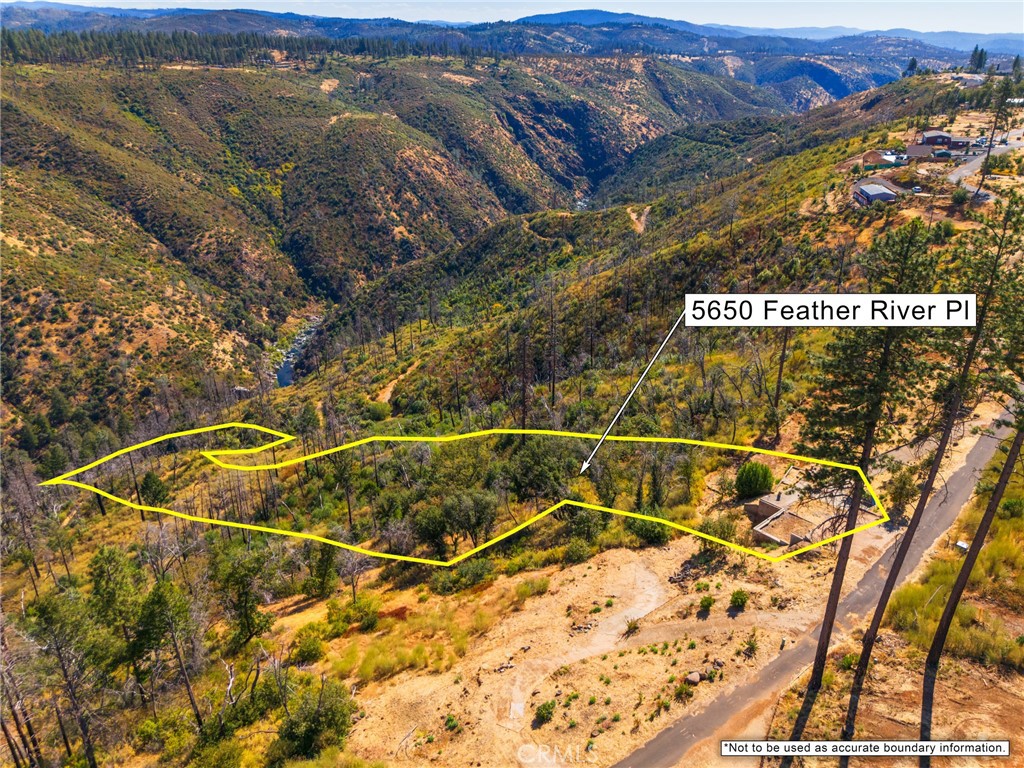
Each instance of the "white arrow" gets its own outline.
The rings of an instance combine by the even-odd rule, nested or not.
[[[632,389],[627,396],[591,454],[583,463],[580,472],[580,476],[588,469],[596,454],[646,376],[666,346],[675,331],[684,318],[686,309],[684,309],[670,329],[663,341]]]

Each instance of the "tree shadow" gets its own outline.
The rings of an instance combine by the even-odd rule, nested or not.
[[[804,698],[799,712],[795,721],[793,729],[789,737],[788,741],[800,741],[806,728],[817,697],[820,692],[820,687],[812,688],[808,687],[805,692]],[[780,768],[791,768],[793,764],[795,755],[787,755],[782,760],[780,764]]]
[[[882,526],[885,531],[890,533],[899,531],[907,527],[910,519],[905,510],[897,510],[889,509],[889,519]]]
[[[706,547],[690,556],[683,564],[682,570],[695,575],[712,576],[721,571],[728,563],[728,558],[722,549],[715,547]]]
[[[938,665],[926,662],[924,676],[922,701],[920,735],[920,740],[931,740],[932,732],[933,712],[935,689],[937,681]],[[931,765],[930,756],[922,755],[920,759],[920,768],[927,768]]]

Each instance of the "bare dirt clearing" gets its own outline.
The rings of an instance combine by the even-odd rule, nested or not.
[[[642,234],[645,230],[651,208],[648,204],[638,216],[632,207],[627,207],[627,211],[633,223],[634,228],[638,234]]]
[[[661,548],[607,551],[580,565],[549,572],[550,586],[546,594],[528,599],[522,610],[507,613],[469,645],[468,653],[447,672],[438,674],[408,672],[366,687],[356,693],[367,715],[355,727],[348,749],[362,757],[419,764],[426,760],[455,765],[514,765],[524,753],[535,762],[540,747],[558,744],[582,752],[589,748],[598,764],[610,764],[653,735],[682,708],[696,707],[751,676],[784,645],[798,642],[826,589],[832,558],[826,555],[772,565],[749,556],[731,555],[709,570],[678,586],[669,584],[668,577],[699,550],[698,541],[684,536]],[[730,594],[740,588],[751,594],[746,611],[728,611]],[[538,704],[557,701],[552,721],[539,726],[534,720]],[[711,671],[718,679],[680,688],[687,675]],[[513,588],[523,577],[500,579],[489,591]],[[704,594],[715,598],[711,611],[701,613],[698,604]],[[639,631],[626,635],[626,620],[640,619]],[[871,559],[858,547],[862,563]]]
[[[375,399],[376,402],[385,403],[389,402],[398,383],[415,371],[418,366],[420,361],[416,360],[406,371],[387,383],[377,395]]]
[[[972,757],[942,758],[942,765],[960,768],[997,764],[1018,767],[1024,765],[1019,717],[1024,708],[1024,677],[958,659],[944,661],[936,689],[933,731],[933,739],[1010,739],[1012,757],[1000,760]],[[923,658],[920,652],[895,633],[883,632],[879,637],[867,686],[861,703],[857,727],[858,738],[889,740],[916,740],[919,736]],[[845,713],[851,672],[836,672],[832,682],[819,698],[806,738],[835,738],[827,733],[837,731]],[[791,725],[790,714],[800,701],[793,690],[784,695],[776,709],[771,732],[771,738],[785,738]],[[917,766],[917,757],[902,759],[864,759],[859,764],[891,768]],[[854,644],[836,649],[834,657],[856,649]]]

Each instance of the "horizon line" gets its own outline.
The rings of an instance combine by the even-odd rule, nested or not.
[[[905,30],[923,35],[946,34],[981,35],[1012,38],[1019,37],[1024,38],[1024,33],[1000,30],[980,31],[966,31],[953,28],[937,30],[922,30],[905,26],[864,28],[839,22],[827,24],[794,24],[778,26],[767,26],[763,24],[739,25],[715,21],[699,22],[688,19],[654,15],[639,11],[617,11],[597,6],[530,13],[513,18],[499,18],[475,21],[450,19],[432,15],[428,18],[405,18],[399,15],[359,16],[321,14],[288,9],[287,2],[282,1],[279,8],[273,10],[241,5],[231,5],[223,0],[205,0],[212,5],[173,4],[149,6],[134,4],[127,0],[81,0],[77,2],[62,2],[58,0],[0,0],[0,7],[27,6],[48,7],[76,12],[91,12],[113,16],[109,11],[175,12],[192,11],[199,13],[236,12],[270,15],[291,15],[304,18],[328,20],[334,19],[360,21],[393,20],[414,24],[461,27],[500,23],[519,23],[534,16],[551,16],[568,13],[600,12],[621,16],[636,16],[658,21],[676,22],[735,31],[751,30],[780,33],[792,30],[818,30],[841,29],[850,31],[837,37],[852,36]],[[988,0],[986,4],[1016,6],[1008,0]],[[722,0],[727,5],[751,4],[751,0]],[[757,36],[756,32],[744,32],[739,36]],[[869,3],[879,4],[888,0],[865,0]]]

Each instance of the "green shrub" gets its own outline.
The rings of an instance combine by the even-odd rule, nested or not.
[[[758,644],[756,633],[756,628],[753,628],[748,636],[745,640],[741,649],[743,654],[747,657],[750,658],[757,654]]]
[[[369,632],[376,628],[379,618],[379,614],[381,603],[380,599],[374,595],[361,595],[352,605],[353,617],[358,624],[360,630],[364,632]]]
[[[893,475],[886,488],[889,502],[890,511],[898,515],[902,515],[908,506],[916,497],[919,493],[915,470],[910,467],[904,467]]]
[[[494,573],[494,564],[489,558],[474,558],[463,562],[454,569],[438,569],[431,578],[430,584],[431,590],[437,594],[448,595],[461,591],[493,579]]]
[[[267,675],[262,677],[251,694],[239,698],[234,705],[229,706],[219,714],[217,718],[207,718],[198,736],[198,746],[210,745],[227,739],[239,729],[246,727],[265,717],[273,710],[282,704],[279,687],[273,676]],[[291,685],[295,677],[287,667],[284,672],[286,685]],[[212,767],[220,763],[210,763]]]
[[[970,198],[970,194],[967,189],[961,187],[957,187],[952,194],[951,199],[953,204],[957,206],[961,206],[967,203]]]
[[[730,601],[730,608],[740,611],[744,610],[749,599],[749,594],[744,590],[740,589],[735,591],[731,594]]]
[[[709,595],[706,595],[701,598],[699,606],[700,606],[700,611],[706,613],[710,611],[715,602],[715,598]]]
[[[322,639],[325,627],[317,622],[303,627],[297,632],[292,645],[292,659],[295,664],[305,665],[314,663],[322,659],[325,653],[325,645]]]
[[[592,543],[606,526],[607,522],[607,515],[596,511],[582,508],[577,508],[569,522],[569,529],[572,537],[578,537]]]
[[[1011,519],[1024,518],[1024,498],[1011,498],[1002,502],[999,509],[999,517],[1005,519]]]
[[[681,682],[674,690],[674,698],[678,701],[683,701],[693,697],[693,687],[686,682]]]
[[[726,515],[722,515],[716,518],[708,519],[701,522],[697,529],[702,533],[726,541],[734,541],[736,534],[736,523]],[[714,554],[724,550],[724,546],[708,539],[701,539],[701,551]]]
[[[756,461],[750,461],[741,466],[737,474],[735,483],[736,493],[739,498],[750,498],[763,495],[771,491],[774,481],[770,467],[763,463]]]
[[[289,706],[290,714],[285,716],[279,730],[279,741],[271,750],[276,756],[312,758],[328,747],[343,745],[351,726],[351,720],[355,707],[345,687],[333,680],[323,679],[320,686],[306,687]]]
[[[161,753],[162,758],[166,759],[182,752],[192,744],[195,736],[194,722],[189,711],[177,709],[167,709],[158,719],[145,719],[137,728],[133,741],[137,750]]]
[[[549,579],[546,577],[538,577],[540,578],[526,579],[518,584],[515,589],[516,600],[519,602],[525,601],[528,597],[546,594],[549,587]]]
[[[241,768],[244,751],[242,747],[236,740],[226,740],[201,750],[189,764],[195,768]]]
[[[357,596],[356,601],[349,601],[344,607],[335,599],[329,600],[327,604],[327,636],[336,637],[343,635],[352,624],[358,624],[360,631],[367,632],[374,630],[378,623],[381,604],[380,598],[372,594],[365,593]]]
[[[379,422],[388,418],[391,414],[391,407],[389,403],[383,402],[368,402],[365,407],[365,414],[368,419],[375,422]]]
[[[666,544],[669,539],[669,529],[664,524],[651,520],[636,518],[626,518],[625,528],[639,539],[643,546],[660,546]]]
[[[566,546],[563,553],[563,562],[567,564],[576,564],[584,562],[591,557],[593,550],[584,538],[573,537]]]
[[[931,236],[932,242],[939,245],[947,243],[956,233],[956,228],[952,221],[948,219],[943,219],[933,225]]]
[[[555,700],[550,700],[541,704],[536,708],[535,715],[535,721],[537,725],[542,725],[549,722],[552,718],[557,705]]]
[[[839,665],[840,668],[846,671],[850,671],[856,666],[860,658],[858,653],[848,653],[840,660]]]

